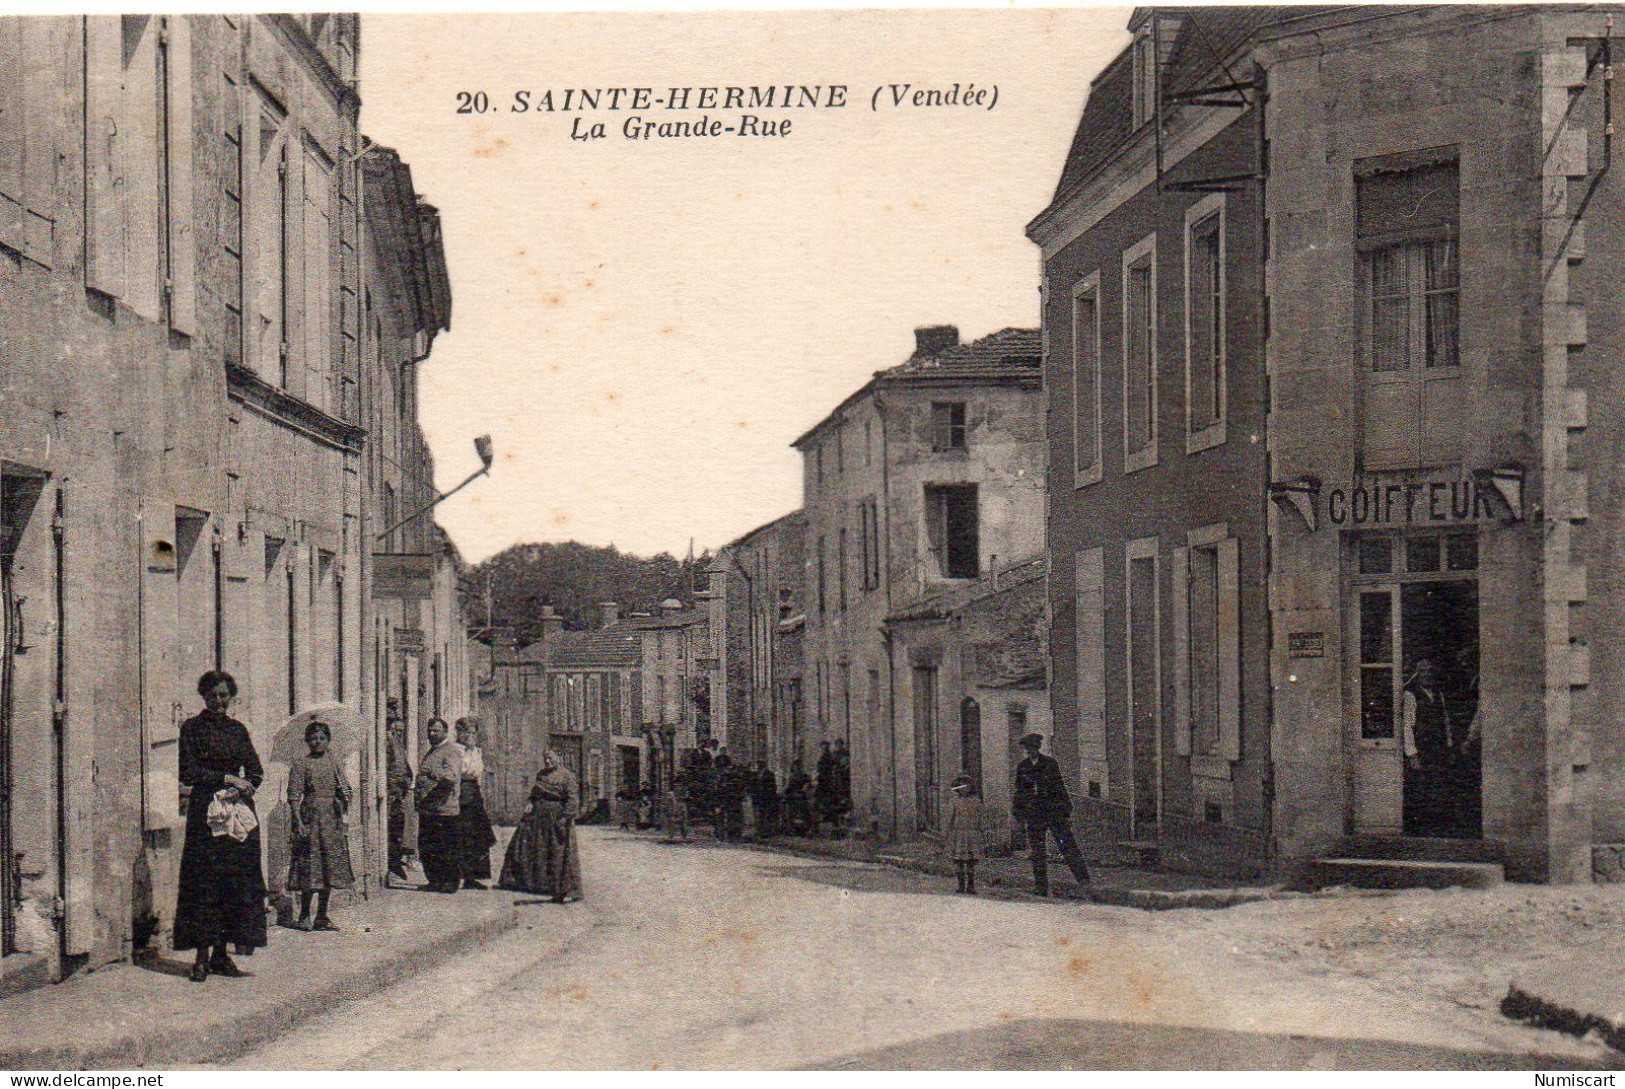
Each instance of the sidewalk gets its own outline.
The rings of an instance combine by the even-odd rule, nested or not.
[[[452,896],[406,890],[385,890],[367,901],[333,913],[340,933],[308,933],[272,926],[267,947],[236,961],[252,978],[235,980],[213,977],[199,985],[186,978],[191,954],[173,955],[152,965],[115,964],[61,984],[38,988],[0,1003],[0,1070],[164,1068],[227,1060],[338,1004],[365,997],[512,928],[516,924],[513,893],[465,891]]]
[[[1186,908],[1224,908],[1255,901],[1299,898],[1307,895],[1267,883],[1246,883],[1126,865],[1091,864],[1091,885],[1083,890],[1074,883],[1064,862],[1053,854],[1049,866],[1053,899],[1081,900],[1145,910],[1168,910]],[[954,866],[936,842],[926,839],[886,844],[854,839],[818,839],[785,836],[763,841],[740,840],[740,845],[756,849],[885,865],[951,878],[955,875]],[[977,883],[984,894],[1034,899],[1031,863],[1024,855],[985,858],[977,865]]]

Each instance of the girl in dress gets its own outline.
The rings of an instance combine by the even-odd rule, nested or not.
[[[955,778],[950,789],[953,796],[948,813],[945,831],[948,850],[955,863],[959,892],[975,896],[975,868],[984,851],[982,839],[982,802],[977,795],[974,782],[970,775],[962,773]]]
[[[490,851],[497,840],[483,800],[482,783],[484,771],[482,750],[479,746],[480,724],[477,719],[465,717],[456,722],[457,745],[462,749],[462,770],[459,788],[459,810],[457,820],[457,849],[462,888],[484,890],[487,886],[483,883],[491,878]]]
[[[354,882],[345,820],[353,794],[338,758],[330,752],[331,729],[322,721],[312,721],[304,730],[308,753],[295,758],[290,767],[287,790],[290,818],[290,863],[287,889],[300,891],[301,908],[296,930],[338,931],[328,915],[330,893],[335,888],[350,888]],[[313,897],[316,903],[316,915],[313,923],[311,911]]]

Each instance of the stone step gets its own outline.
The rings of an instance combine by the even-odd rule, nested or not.
[[[1505,861],[1500,842],[1477,839],[1411,837],[1365,834],[1348,836],[1339,841],[1332,853],[1338,857],[1387,860],[1500,863]]]
[[[1458,887],[1484,889],[1500,886],[1504,880],[1504,869],[1499,863],[1420,860],[1356,858],[1319,858],[1308,864],[1304,883],[1315,889],[1339,886],[1373,889],[1436,888]]]

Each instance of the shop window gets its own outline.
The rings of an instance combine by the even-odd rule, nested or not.
[[[1385,536],[1364,536],[1358,540],[1358,568],[1360,574],[1387,574],[1393,571],[1393,539]]]
[[[1357,245],[1361,255],[1361,357],[1365,380],[1365,459],[1369,468],[1402,468],[1452,463],[1459,460],[1463,389],[1459,331],[1459,173],[1453,149],[1364,160],[1356,166]]]
[[[1123,383],[1125,471],[1131,472],[1157,463],[1157,430],[1156,267],[1155,236],[1150,236],[1125,254],[1123,260]]]
[[[977,485],[926,485],[925,490],[925,505],[930,552],[937,560],[940,577],[952,579],[973,579],[979,576],[979,518]]]
[[[1478,568],[1478,540],[1476,534],[1460,534],[1450,536],[1445,539],[1446,547],[1446,566],[1449,571],[1472,571]]]
[[[1437,572],[1440,568],[1440,549],[1441,539],[1436,536],[1414,536],[1406,539],[1405,544],[1407,571],[1416,573]]]
[[[1211,194],[1191,209],[1186,218],[1186,330],[1187,452],[1195,452],[1224,442],[1225,398],[1225,347],[1224,194]]]
[[[967,428],[966,405],[962,402],[937,402],[932,404],[933,451],[938,452],[962,451],[967,448]]]
[[[1100,397],[1100,355],[1099,274],[1093,273],[1074,288],[1072,308],[1073,357],[1072,364],[1074,425],[1073,442],[1076,488],[1101,480]]]

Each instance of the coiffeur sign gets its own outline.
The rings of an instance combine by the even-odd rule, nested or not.
[[[1357,481],[1347,486],[1333,486],[1325,489],[1325,508],[1327,519],[1332,526],[1403,526],[1417,524],[1445,524],[1475,522],[1495,514],[1491,491],[1469,478],[1392,481],[1374,478]]]

